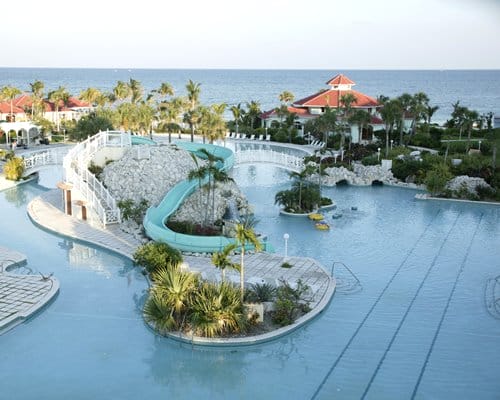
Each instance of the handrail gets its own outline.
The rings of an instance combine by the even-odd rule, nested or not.
[[[235,155],[236,162],[239,164],[243,163],[262,162],[276,164],[288,169],[295,171],[301,171],[304,167],[303,158],[272,150],[256,149],[258,150],[244,150],[236,152]]]
[[[79,143],[69,151],[63,160],[64,180],[69,183],[73,184],[75,188],[79,190],[91,209],[95,212],[103,225],[120,222],[121,218],[120,210],[115,199],[98,179],[88,169],[88,164],[97,151],[104,147],[129,147],[132,143],[131,134],[128,132],[114,131],[102,131],[94,135]]]

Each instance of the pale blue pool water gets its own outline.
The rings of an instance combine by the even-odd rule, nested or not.
[[[258,229],[268,234],[278,253],[284,251],[283,233],[289,233],[289,254],[315,257],[329,268],[333,261],[343,261],[361,281],[362,290],[346,293],[339,290],[324,313],[303,328],[281,339],[257,346],[219,350],[195,348],[155,336],[143,323],[140,310],[147,286],[144,278],[126,259],[104,250],[74,242],[36,228],[26,215],[26,203],[44,189],[40,185],[30,184],[0,194],[0,218],[1,245],[26,253],[31,268],[47,273],[54,272],[61,284],[60,294],[43,312],[0,337],[0,399],[138,399],[148,398],[183,399],[411,399],[498,399],[500,395],[500,320],[489,313],[485,301],[485,287],[488,280],[500,274],[500,207],[438,202],[415,202],[413,191],[388,187],[339,187],[325,190],[345,213],[339,220],[330,219],[332,229],[327,232],[314,230],[311,221],[280,216],[273,202],[274,193],[289,186],[286,171],[263,165],[245,165],[235,169],[232,174],[253,204],[260,222]],[[41,183],[51,186],[59,179],[56,169],[42,171]]]

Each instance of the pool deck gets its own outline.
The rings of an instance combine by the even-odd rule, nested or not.
[[[1,334],[11,329],[31,316],[44,306],[57,294],[59,287],[59,283],[57,279],[51,276],[45,277],[38,275],[22,275],[6,272],[7,268],[17,264],[24,264],[27,258],[22,254],[0,246],[0,334]]]
[[[293,286],[299,279],[310,288],[309,299],[312,310],[291,325],[265,334],[250,337],[225,339],[210,339],[187,337],[180,335],[172,335],[175,339],[205,345],[238,345],[253,344],[270,340],[286,334],[311,320],[323,311],[328,305],[335,291],[336,281],[315,259],[298,257],[289,257],[285,260],[284,256],[270,253],[257,253],[245,255],[245,281],[252,283],[277,283],[281,280],[285,280]],[[118,224],[109,226],[105,229],[93,226],[75,217],[64,214],[63,209],[61,192],[56,189],[47,192],[31,201],[28,205],[27,210],[30,217],[35,224],[43,228],[71,238],[94,244],[116,252],[130,259],[135,251],[142,243],[138,240],[121,230]],[[220,280],[220,271],[215,268],[211,262],[211,257],[207,255],[184,255],[184,264],[189,270],[199,273],[208,280]],[[226,274],[228,280],[239,282],[239,273],[228,270]],[[292,265],[292,268],[281,268],[284,261]],[[235,260],[239,260],[239,256],[235,256]]]

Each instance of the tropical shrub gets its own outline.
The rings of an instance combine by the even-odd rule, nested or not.
[[[169,268],[161,267],[152,274],[153,287],[150,290],[150,295],[144,307],[144,316],[147,322],[152,324],[156,329],[162,333],[166,331],[182,329],[183,324],[189,311],[191,299],[198,286],[197,277],[193,273],[182,271],[177,267],[171,267]]]
[[[224,282],[220,284],[209,282],[203,282],[199,287],[192,298],[191,309],[191,323],[193,331],[196,335],[207,337],[223,336],[229,334],[244,332],[246,328],[246,318],[243,311],[243,306],[238,288],[229,283]]]
[[[100,179],[100,175],[101,175],[103,171],[103,167],[100,166],[91,161],[88,167],[89,172],[91,172],[99,181]]]
[[[275,304],[275,310],[273,314],[273,322],[281,326],[291,325],[299,316],[310,311],[309,301],[306,297],[307,292],[310,290],[309,286],[305,284],[300,280],[297,283],[296,288],[292,288],[288,282],[282,281],[277,290],[277,298]]]
[[[149,206],[148,200],[143,199],[137,204],[131,199],[127,199],[125,200],[120,200],[117,204],[121,211],[121,214],[124,220],[128,220],[130,219],[134,221],[139,224],[141,223],[144,215],[146,211]]]
[[[432,170],[428,172],[425,179],[425,183],[427,187],[428,191],[435,195],[442,193],[444,190],[448,181],[452,178],[452,175],[449,168],[446,164],[442,163],[434,166]]]
[[[4,168],[4,174],[6,179],[16,181],[20,180],[24,174],[25,168],[24,162],[22,158],[18,157],[14,157],[8,159],[5,164],[3,170]]]
[[[69,131],[69,136],[71,140],[79,141],[85,139],[90,136],[94,135],[100,131],[111,130],[113,129],[113,125],[110,119],[105,116],[98,115],[95,113],[93,113],[83,117],[77,122],[75,127]]]
[[[142,266],[150,273],[152,273],[163,268],[176,267],[182,262],[182,256],[180,252],[165,243],[155,242],[150,242],[138,248],[133,255],[134,262],[138,265]]]
[[[274,300],[276,296],[277,288],[273,285],[266,283],[261,284],[251,284],[249,288],[246,291],[245,295],[245,299],[247,302],[251,302],[255,303],[260,302],[269,302]]]

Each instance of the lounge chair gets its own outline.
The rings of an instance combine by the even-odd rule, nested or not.
[[[254,140],[255,139],[255,135],[253,133],[250,137],[250,140]]]
[[[246,134],[242,133],[240,133],[240,139],[246,139],[247,138]]]
[[[262,135],[259,135],[258,140],[262,141],[263,139],[264,141],[264,135],[260,134]]]
[[[315,145],[316,147],[317,142],[315,139],[314,141],[309,144],[314,147]]]
[[[231,132],[229,136],[229,138],[234,139],[236,134],[233,132]]]
[[[269,141],[270,141],[271,137],[272,136],[268,134],[267,136],[266,134],[266,139],[264,140]]]

